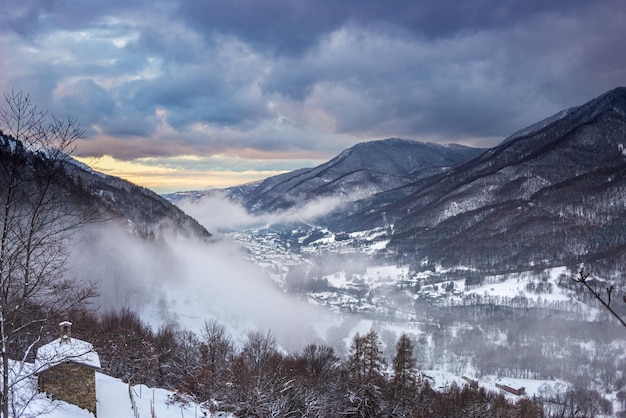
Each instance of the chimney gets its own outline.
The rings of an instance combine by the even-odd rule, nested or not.
[[[60,323],[59,322],[60,332],[60,342],[61,344],[66,343],[70,343],[71,341],[71,329],[72,323],[68,321],[64,321]]]

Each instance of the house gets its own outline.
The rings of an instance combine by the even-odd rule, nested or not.
[[[518,396],[524,395],[526,392],[524,387],[520,387],[519,385],[516,385],[511,382],[507,382],[500,379],[495,383],[495,384],[497,388]]]
[[[71,337],[71,330],[72,322],[66,321],[59,323],[60,333],[59,338],[39,348],[36,353],[35,368],[38,379],[39,391],[46,393],[55,399],[62,400],[88,410],[96,416],[96,392],[95,373],[100,367],[100,360],[91,343]]]

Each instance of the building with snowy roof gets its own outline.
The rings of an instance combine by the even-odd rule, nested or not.
[[[62,400],[88,410],[96,415],[96,392],[95,373],[100,367],[99,357],[90,343],[71,337],[71,322],[65,321],[59,324],[61,337],[37,349],[35,364],[36,371],[38,378],[39,391],[46,393],[55,399]]]

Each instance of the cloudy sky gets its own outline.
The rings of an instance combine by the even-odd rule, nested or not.
[[[565,108],[577,105],[626,82],[626,0],[283,0],[4,0],[0,20],[0,90],[28,92],[37,104],[57,116],[72,115],[87,131],[75,154],[98,170],[126,178],[159,192],[229,186],[263,178],[283,171],[320,164],[356,142],[393,137],[477,146],[493,146],[513,132]]]

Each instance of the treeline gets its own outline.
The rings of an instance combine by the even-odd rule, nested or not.
[[[454,384],[444,390],[433,390],[429,380],[418,373],[413,341],[404,333],[398,340],[392,362],[388,365],[383,356],[381,340],[375,331],[353,337],[348,357],[342,361],[331,346],[310,343],[298,353],[284,353],[270,332],[251,331],[240,345],[235,344],[221,324],[207,320],[198,334],[168,326],[155,331],[142,322],[137,314],[128,310],[97,316],[84,312],[76,312],[73,318],[75,336],[92,342],[100,356],[103,372],[131,383],[167,388],[180,394],[178,401],[191,400],[203,404],[207,409],[229,411],[241,417],[479,417],[545,417],[542,405],[526,398],[511,402],[501,394],[487,392],[476,385],[458,386]]]

